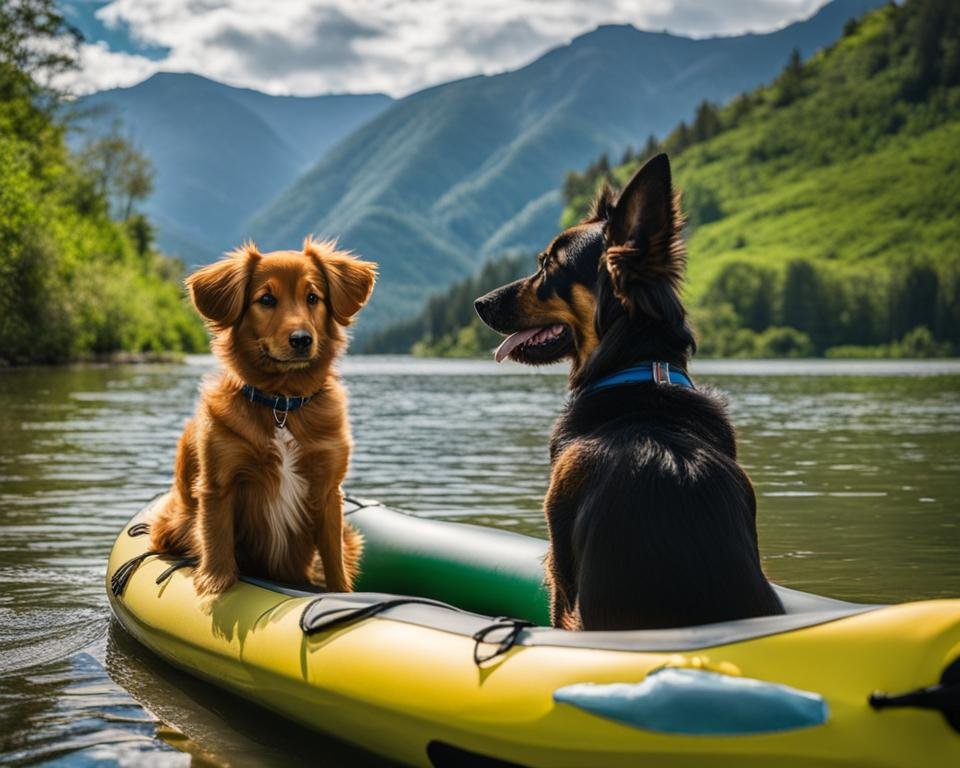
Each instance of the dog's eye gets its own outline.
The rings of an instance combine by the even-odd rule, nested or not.
[[[262,305],[268,307],[272,307],[276,306],[277,302],[276,298],[272,294],[266,293],[261,296],[257,301]]]
[[[307,295],[307,303],[311,305],[316,305],[319,301],[319,297],[316,293],[312,292]]]

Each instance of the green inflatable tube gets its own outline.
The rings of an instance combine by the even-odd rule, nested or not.
[[[375,502],[348,499],[345,504],[346,517],[363,535],[365,542],[360,576],[354,589],[361,591],[416,595],[446,602],[469,611],[487,615],[501,615],[531,621],[540,626],[549,626],[549,599],[544,583],[543,560],[547,550],[547,541],[494,528],[420,518],[389,509]]]

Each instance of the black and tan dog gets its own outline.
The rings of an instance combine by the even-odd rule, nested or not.
[[[541,255],[536,274],[504,286],[478,299],[475,306],[484,323],[508,336],[495,355],[530,364],[546,364],[569,356],[571,397],[554,429],[551,444],[552,479],[544,504],[551,542],[547,568],[553,625],[569,629],[605,630],[680,627],[784,612],[762,571],[757,544],[755,496],[749,478],[737,463],[735,435],[721,399],[709,390],[694,388],[684,371],[696,344],[678,293],[685,266],[678,201],[673,194],[668,157],[661,154],[640,168],[617,200],[609,187],[600,192],[589,218],[558,235]]]

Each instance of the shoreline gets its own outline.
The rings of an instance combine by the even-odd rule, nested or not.
[[[93,367],[119,365],[152,364],[175,364],[184,363],[190,355],[203,353],[171,352],[115,352],[80,356],[68,360],[52,362],[32,361],[21,363],[12,363],[0,360],[0,374],[4,371],[21,370],[34,368],[43,369],[79,367]]]

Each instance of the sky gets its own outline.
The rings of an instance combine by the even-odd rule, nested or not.
[[[398,98],[428,86],[476,74],[491,74],[520,67],[547,51],[603,23],[629,23],[639,28],[699,37],[770,31],[812,14],[825,0],[122,0],[120,0],[61,0],[60,5],[87,38],[81,49],[81,67],[65,84],[77,94],[138,83],[158,71],[192,72],[223,82],[276,94],[314,95],[323,93],[382,92]]]

